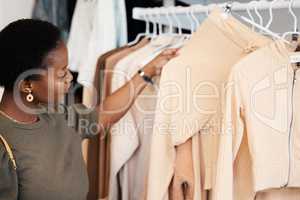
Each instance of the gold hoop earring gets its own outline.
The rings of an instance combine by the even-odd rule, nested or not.
[[[26,91],[29,92],[26,97],[27,102],[33,102],[34,98],[32,94],[32,91],[28,88],[27,87]]]

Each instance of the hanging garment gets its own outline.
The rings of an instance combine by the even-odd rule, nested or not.
[[[89,0],[90,1],[82,0],[78,0],[76,6],[73,17],[68,44],[69,52],[69,60],[70,70],[82,72],[86,69],[92,70],[86,75],[81,75],[79,80],[83,80],[87,79],[90,85],[92,82],[92,78],[94,74],[96,63],[98,58],[101,54],[117,47],[121,47],[127,43],[127,29],[125,3],[124,0],[107,0],[103,1]],[[78,69],[83,68],[82,71]]]
[[[10,23],[19,19],[27,18],[31,18],[34,5],[35,1],[33,0],[1,0],[0,3],[0,30],[1,30]]]
[[[252,196],[242,198],[247,200],[262,199],[272,197],[284,200],[293,199],[296,193],[300,198],[300,189],[290,192],[284,189],[280,190],[275,188],[300,188],[300,146],[298,142],[300,138],[299,129],[300,96],[299,92],[300,86],[298,81],[300,74],[298,70],[290,64],[289,50],[282,41],[277,41],[253,53],[238,63],[233,69],[228,82],[228,88],[226,96],[226,106],[223,135],[220,138],[220,147],[217,171],[216,188],[215,200],[226,199],[239,199],[236,195],[242,196],[242,192],[235,188],[236,173],[243,168],[236,168],[234,163],[241,145],[243,138],[247,137],[248,141],[250,164],[243,167],[250,168],[250,176],[253,178],[251,186],[249,183],[247,189]]]
[[[204,188],[203,183],[205,182],[204,177],[205,179],[205,174],[203,157],[201,149],[201,139],[200,134],[195,134],[192,138],[186,141],[186,142],[175,147],[176,155],[174,166],[174,176],[172,182],[169,187],[170,200],[175,199],[202,199],[206,200],[211,199],[210,195],[208,190],[204,190],[200,192],[199,188]],[[186,184],[185,189],[183,188],[183,184]]]
[[[103,132],[103,135],[99,135],[98,139],[89,140],[84,143],[83,148],[85,152],[84,157],[87,163],[88,172],[90,180],[90,189],[88,199],[102,199],[107,197],[108,189],[108,175],[109,165],[108,167],[109,159],[109,139],[107,134]],[[113,50],[106,53],[99,58],[98,61],[96,72],[98,75],[95,79],[95,84],[99,85],[99,87],[96,87],[100,94],[96,94],[92,93],[85,100],[85,105],[92,106],[95,102],[93,97],[98,96],[102,101],[107,95],[106,91],[107,79],[106,68],[108,67],[108,63],[117,62],[117,60],[121,58],[129,53],[127,45],[123,47]]]
[[[79,75],[77,81],[86,87],[92,87],[95,71],[97,60],[100,56],[106,52],[118,47],[125,45],[127,42],[127,31],[126,24],[125,7],[124,0],[107,0],[103,1],[97,1],[95,7],[92,28],[90,37],[88,41],[87,53],[86,57],[83,57],[82,65],[78,67]]]
[[[40,0],[36,1],[35,6],[33,12],[33,16],[31,16],[35,19],[39,19],[41,20],[50,22],[58,27],[62,32],[63,37],[65,41],[67,41],[69,29],[69,21],[68,16],[69,18],[68,11],[68,0],[50,0],[52,1],[46,0]]]
[[[119,41],[121,46],[122,42],[126,43],[126,18],[123,6],[125,6],[123,0],[113,1],[109,0],[103,1],[97,1],[93,0],[91,1],[79,0],[77,3],[73,19],[70,39],[68,45],[70,54],[69,59],[70,69],[74,71],[79,71],[77,82],[78,82],[84,86],[83,93],[83,104],[88,105],[90,104],[90,98],[92,94],[91,90],[93,87],[94,79],[98,57],[102,55],[103,53],[108,51],[117,47]],[[83,141],[83,151],[86,158],[88,141]],[[119,26],[118,22],[123,24]],[[118,17],[118,21],[116,21]]]
[[[103,69],[105,69],[105,76],[103,75],[104,82],[102,86],[102,88],[104,89],[103,93],[102,91],[103,95],[101,95],[103,101],[104,99],[104,98],[111,94],[111,85],[113,73],[114,69],[116,64],[125,57],[137,50],[138,50],[143,47],[149,43],[149,41],[147,38],[143,38],[142,40],[135,45],[131,46],[132,47],[126,46],[126,51],[124,48],[124,51],[116,53],[112,55],[108,56],[108,57],[103,64]]]
[[[136,134],[134,127],[130,128],[126,126],[126,123],[130,126],[134,121],[132,115],[129,111],[111,130],[111,172],[110,179],[109,196],[108,200],[114,200],[121,199],[123,200],[128,199],[129,188],[128,184],[121,186],[121,192],[117,191],[119,190],[118,185],[122,185],[121,180],[118,184],[118,179],[120,179],[120,171],[126,162],[128,161],[138,145],[138,141],[136,141],[136,135],[134,138],[133,134]],[[147,56],[152,54],[153,50],[150,45],[146,45],[146,46],[131,54],[120,61],[115,68],[112,80],[112,91],[115,91],[124,84],[131,78],[132,74],[131,70],[129,75],[128,68],[132,66],[136,68],[133,73],[136,73],[138,69],[143,66],[139,66],[141,61]],[[125,174],[123,176],[123,181],[126,181]],[[124,173],[126,173],[128,169],[123,169]],[[126,131],[125,135],[123,131],[119,130],[122,129]],[[127,127],[121,127],[122,124]],[[140,169],[143,170],[144,166]],[[130,122],[128,118],[132,120]],[[144,185],[142,183],[141,187]]]
[[[174,167],[174,176],[171,183],[169,188],[170,200],[189,199],[193,199],[194,193],[194,187],[193,189],[195,177],[194,171],[195,172],[193,164],[193,156],[195,155],[192,151],[193,141],[189,140],[183,144],[178,146],[175,148],[176,154],[175,164]],[[184,158],[184,162],[182,162],[182,158]],[[201,199],[201,196],[200,198],[197,199]]]
[[[112,73],[117,62],[122,59],[133,51],[141,44],[140,44],[135,47],[129,47],[111,55],[105,60],[105,68],[103,80],[102,91],[102,100],[106,97],[111,94]],[[99,180],[101,184],[99,185],[103,191],[103,197],[107,197],[108,196],[108,192],[110,167],[110,134],[108,131],[101,141],[101,150],[100,148],[101,155],[105,154],[105,156],[101,159],[99,163],[100,166],[102,166],[102,169],[100,168]],[[101,171],[102,173],[104,175],[101,175]]]
[[[108,141],[104,133],[95,138],[86,142],[83,147],[86,153],[84,157],[87,163],[88,172],[89,178],[89,183],[90,187],[89,189],[88,200],[101,199],[107,196],[105,188],[105,182],[107,182],[106,172],[107,168],[106,164],[108,163],[107,158],[107,154],[106,150]],[[95,85],[98,84],[97,90],[99,94],[91,93],[90,97],[98,96],[101,100],[103,98],[102,93],[100,89],[103,84],[103,72],[105,69],[105,62],[108,57],[121,51],[127,48],[126,46],[121,48],[115,49],[106,53],[98,59],[98,62],[95,77]],[[88,104],[85,100],[86,105],[91,106],[95,103],[91,97]],[[97,102],[98,104],[101,102]]]
[[[104,85],[103,99],[107,96],[111,94],[112,80],[113,72],[116,65],[120,60],[127,56],[131,53],[141,48],[147,44],[148,44],[149,40],[145,38],[135,45],[127,48],[127,49],[120,52],[116,54],[110,56],[106,61],[106,65],[105,70],[106,68],[104,79]],[[105,180],[105,185],[104,183],[105,189],[105,197],[109,196],[108,195],[109,188],[110,160],[110,132],[108,132],[107,135],[107,140],[105,150],[106,154],[106,158],[105,163],[106,161]],[[102,178],[100,175],[99,177],[100,181]]]
[[[111,131],[111,169],[109,195],[110,200],[122,199],[123,200],[140,200],[144,196],[144,192],[146,181],[149,145],[152,132],[152,128],[155,108],[156,96],[156,91],[154,86],[148,85],[139,96],[136,100],[134,104],[124,117],[117,123],[113,127]],[[163,50],[162,46],[173,41],[173,37],[160,37],[155,40],[144,47],[134,52],[119,62],[115,68],[112,83],[112,91],[115,91],[121,87],[135,75],[139,69],[140,69],[149,62]],[[120,185],[120,193],[118,190],[118,185]]]
[[[106,134],[101,135],[96,139],[86,141],[83,145],[84,155],[87,165],[90,183],[90,190],[88,195],[88,199],[104,199],[108,196],[109,168],[109,162],[110,157],[109,148],[109,133],[104,133]],[[95,85],[97,90],[101,94],[97,95],[91,92],[89,95],[86,95],[84,101],[86,105],[91,106],[95,103],[99,103],[103,101],[110,93],[112,72],[115,65],[118,61],[129,54],[147,43],[148,40],[143,40],[135,46],[130,47],[126,46],[112,50],[99,57],[95,77]],[[94,102],[93,96],[99,96],[100,102]]]
[[[73,16],[68,43],[69,55],[69,70],[78,72],[79,67],[84,65],[84,59],[86,58],[88,49],[88,44],[90,40],[91,35],[93,26],[93,22],[95,11],[96,4],[96,0],[91,0],[87,1],[83,0],[77,0]]]
[[[125,0],[114,0],[114,8],[115,14],[114,18],[116,22],[117,30],[117,47],[123,46],[124,45],[128,43],[128,35],[127,20],[126,5]]]
[[[259,192],[256,197],[256,200],[299,200],[300,196],[300,189],[298,188],[288,188],[286,189],[276,189],[270,190],[263,192]]]
[[[180,56],[170,61],[164,68],[161,77],[155,118],[154,129],[152,140],[147,197],[148,200],[156,199],[161,200],[169,199],[168,190],[171,180],[174,175],[174,165],[176,154],[175,147],[182,144],[200,132],[201,144],[193,149],[200,148],[202,157],[205,177],[203,178],[204,182],[200,183],[200,178],[196,177],[198,185],[194,185],[195,191],[194,197],[200,198],[202,190],[211,190],[214,183],[214,169],[218,151],[218,135],[221,131],[221,93],[222,85],[226,80],[231,67],[240,59],[259,47],[264,46],[270,41],[268,39],[255,33],[234,18],[230,16],[225,17],[220,10],[215,9],[203,23],[187,44],[180,50]]]

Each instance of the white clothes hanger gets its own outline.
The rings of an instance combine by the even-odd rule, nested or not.
[[[173,36],[174,34],[173,29],[174,31],[173,23],[170,16],[170,11],[169,9],[166,13],[166,19],[167,17],[169,31],[168,31],[167,35]]]
[[[255,20],[252,14],[251,13],[250,9],[248,6],[246,10],[248,15],[253,22],[255,22]],[[252,27],[251,27],[254,32],[255,28],[252,24]]]
[[[194,11],[193,7],[191,7],[190,12],[191,17],[192,19],[195,23],[194,29],[193,32],[196,32],[197,28],[201,25],[200,24],[198,20],[195,15],[195,9]]]
[[[245,22],[253,26],[274,38],[277,39],[284,40],[282,41],[290,45],[291,43],[285,39],[284,39],[278,34],[273,32],[269,29],[265,27],[260,24],[256,23],[256,22],[251,20],[244,16],[240,16],[241,19]],[[256,9],[259,2],[254,2],[256,3],[255,7]],[[253,4],[253,1],[249,3],[249,5]]]
[[[182,25],[180,20],[176,14],[176,11],[175,6],[172,10],[173,17],[175,20],[177,24],[178,29],[178,33],[177,34],[181,37],[179,38],[185,39],[191,35],[189,34],[183,34],[183,30]]]
[[[158,20],[158,34],[161,35],[163,34],[163,24],[159,22],[161,20],[159,20]],[[154,10],[158,18],[159,19],[160,18],[160,16],[159,9],[157,8]]]
[[[148,37],[150,34],[150,22],[146,16],[146,14],[144,14],[143,17],[146,22],[146,28],[144,33],[141,33],[136,36],[135,40],[129,43],[128,42],[128,46],[132,46],[136,44],[140,41],[142,37]]]
[[[172,15],[175,20],[177,27],[179,36],[180,35],[182,35],[182,28],[179,18],[177,17],[175,7],[171,9],[171,11]]]
[[[189,20],[190,26],[191,35],[192,35],[194,27],[194,24],[192,19],[190,15],[190,12],[189,11],[185,11],[187,12],[185,13],[188,20]]]
[[[292,16],[294,20],[293,29],[293,30],[289,32],[285,32],[282,37],[284,40],[288,35],[292,35],[296,37],[297,37],[297,41],[300,34],[298,30],[298,21],[297,17],[292,8],[294,0],[290,0],[289,7],[289,12]]]
[[[150,21],[152,21],[153,27],[153,32],[151,36],[150,35],[151,41],[151,42],[156,38],[157,38],[158,35],[157,22],[158,21],[160,20],[156,20],[156,16],[155,13],[151,13],[149,16]]]
[[[247,18],[243,16],[241,16],[241,19],[247,23],[254,26],[255,27],[261,30],[267,34],[271,36],[276,39],[281,39],[283,38],[279,35],[275,33],[270,30],[265,28],[266,27],[261,26],[258,24]],[[284,39],[283,40],[284,42],[288,44],[290,44],[290,42]]]
[[[262,32],[271,36],[274,38],[284,40],[285,43],[290,43],[281,34],[273,32],[270,28],[273,21],[273,10],[281,8],[287,8],[290,2],[286,0],[274,0],[271,2],[264,0],[257,2],[253,1],[249,3],[242,3],[232,2],[232,10],[240,11],[247,10],[248,16],[241,16],[237,13],[232,13],[240,17],[240,19]],[[182,30],[183,24],[178,23],[179,19],[183,15],[187,17],[188,26],[192,34],[196,29],[199,22],[198,22],[196,13],[204,13],[208,14],[212,7],[210,6],[216,6],[216,4],[211,4],[207,6],[200,5],[198,6],[193,6],[189,8],[185,7],[176,7],[176,11],[172,8],[162,8],[158,9],[157,13],[159,13],[158,17],[162,17],[166,16],[169,22],[165,23],[171,27],[165,34],[174,35],[173,27],[178,27],[178,31],[176,31],[176,34],[181,34]],[[145,20],[146,16],[142,16],[146,13],[153,13],[153,9],[149,10],[141,8],[135,8],[133,14],[134,19]],[[270,11],[270,19],[265,20],[265,23],[260,11],[261,9]],[[294,4],[295,7],[300,7],[299,1],[297,0]],[[170,10],[172,10],[172,19],[170,19]],[[294,28],[295,29],[291,32],[298,33],[298,30]],[[228,13],[224,12],[224,17],[228,16]],[[158,32],[162,33],[160,25]],[[223,7],[222,3],[217,5]],[[293,5],[291,2],[291,9]],[[254,16],[256,13],[257,17]],[[288,35],[287,33],[284,35]]]
[[[172,10],[173,16],[176,22],[177,22],[178,31],[179,41],[178,39],[177,44],[181,45],[181,44],[185,43],[186,40],[190,39],[191,34],[183,34],[182,25],[177,15],[176,14],[175,6]]]
[[[265,27],[265,28],[269,29],[273,21],[273,17],[274,19],[273,14],[273,8],[275,3],[279,1],[277,0],[273,0],[270,5],[269,12],[270,18],[268,22]]]
[[[254,4],[254,11],[259,20],[259,25],[262,26],[263,26],[263,18],[259,12],[258,9],[258,4],[261,2],[257,1],[253,1],[252,3]],[[264,31],[260,30],[258,31],[261,33]]]
[[[172,19],[172,10],[170,9],[168,9],[166,13],[165,11],[165,15],[167,20],[167,25],[169,29],[168,32],[159,35],[162,36],[167,36],[171,38],[175,38],[180,35],[174,32],[174,25]],[[174,40],[172,39],[167,42],[159,45],[162,45],[158,48],[157,48],[155,52],[157,53],[164,49],[166,49],[172,47],[177,40]],[[156,12],[159,13],[159,11]],[[177,22],[176,19],[175,21]]]

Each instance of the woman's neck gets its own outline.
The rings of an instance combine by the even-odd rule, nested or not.
[[[28,123],[28,124],[36,122],[38,120],[38,116],[35,114],[28,113],[21,109],[19,107],[15,101],[12,93],[4,92],[2,99],[0,103],[0,110],[11,118],[18,122],[24,123]],[[22,102],[25,106],[32,107],[33,105],[28,102],[26,102],[24,97],[22,97]]]

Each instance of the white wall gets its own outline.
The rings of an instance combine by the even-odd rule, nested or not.
[[[4,28],[5,26],[11,22],[21,18],[29,18],[31,17],[34,4],[34,1],[36,0],[0,0],[0,29]]]

